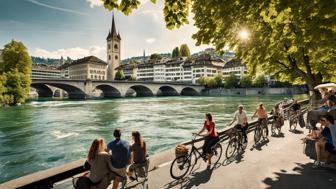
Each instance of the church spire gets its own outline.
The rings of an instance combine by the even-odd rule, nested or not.
[[[111,29],[109,31],[107,38],[107,40],[112,39],[114,37],[118,38],[120,41],[121,39],[119,31],[117,34],[117,29],[116,29],[114,17],[114,13],[112,13],[112,20]]]

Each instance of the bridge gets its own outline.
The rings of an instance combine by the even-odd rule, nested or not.
[[[135,81],[113,81],[103,80],[105,81],[97,80],[83,80],[61,79],[33,79],[31,85],[32,88],[35,88],[40,98],[41,97],[52,97],[54,92],[51,87],[60,88],[68,93],[69,98],[74,99],[86,99],[94,97],[94,92],[100,89],[103,98],[115,98],[131,96],[143,97],[148,96],[176,96],[180,95],[189,96],[195,96],[200,95],[205,86],[193,84],[178,83],[168,82],[157,82]]]

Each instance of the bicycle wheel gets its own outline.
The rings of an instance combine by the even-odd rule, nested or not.
[[[245,150],[247,148],[248,140],[247,138],[246,141],[242,135],[240,137],[240,142],[242,150]]]
[[[227,159],[231,159],[233,156],[237,148],[237,139],[233,138],[231,139],[230,140],[226,149],[226,157]]]
[[[222,147],[220,143],[218,143],[214,145],[211,150],[212,154],[212,161],[215,163],[213,164],[217,164],[221,157],[222,153]]]
[[[177,179],[177,180],[182,178],[186,175],[189,170],[191,166],[191,165],[190,157],[187,155],[184,156],[183,156],[176,158],[175,159],[172,163],[170,169],[170,174],[172,178]]]
[[[255,128],[254,137],[254,142],[257,143],[260,141],[261,136],[262,132],[261,134],[261,129],[259,125]]]
[[[274,120],[271,126],[271,131],[272,135],[276,135],[276,124]]]
[[[263,123],[262,128],[262,135],[263,139],[267,139],[268,135],[268,130],[267,126],[268,128],[267,123]]]
[[[293,130],[296,130],[297,125],[298,121],[298,119],[299,118],[295,117],[293,119]]]

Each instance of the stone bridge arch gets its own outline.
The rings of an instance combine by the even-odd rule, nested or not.
[[[137,97],[145,97],[152,96],[156,95],[156,90],[154,93],[153,90],[149,87],[145,86],[145,85],[138,84],[136,85],[129,86],[127,91],[126,92],[125,96],[132,96],[132,92],[133,92],[137,93],[134,95]]]
[[[160,87],[159,88],[157,92],[157,96],[176,96],[180,95],[179,91],[175,88],[173,86],[165,85]]]
[[[63,90],[67,92],[70,99],[85,99],[86,97],[86,93],[79,87],[71,84],[58,82],[52,83],[54,82],[34,82],[30,85],[36,89],[34,86],[37,86],[41,88],[38,89],[46,89],[45,87],[43,88],[40,87],[44,85],[44,86],[48,86],[46,85],[50,86],[55,87]],[[52,97],[52,95],[48,97]]]
[[[191,87],[184,87],[181,91],[181,95],[186,96],[199,96],[200,94],[200,92],[199,92],[195,89]]]
[[[35,84],[37,83],[32,83],[31,86],[32,87],[37,90],[35,91],[37,92],[39,97],[53,97],[53,91],[46,85],[41,83]]]
[[[123,96],[119,90],[119,89],[108,84],[101,84],[96,86],[95,85],[95,89],[98,89],[102,91],[103,93],[103,97],[106,98],[118,98]]]

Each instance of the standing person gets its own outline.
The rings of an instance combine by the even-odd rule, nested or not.
[[[200,136],[204,136],[205,138],[204,143],[202,148],[203,152],[203,154],[202,155],[208,159],[208,165],[212,164],[211,163],[211,159],[213,154],[211,154],[211,147],[216,144],[219,140],[219,137],[216,129],[215,124],[213,121],[212,116],[210,113],[206,113],[205,115],[205,119],[203,127],[198,133],[194,133]],[[202,133],[206,130],[208,132],[204,133]]]
[[[267,118],[268,116],[264,106],[263,107],[263,103],[260,103],[256,110],[251,118],[252,120],[257,114],[258,118],[258,122],[260,126],[264,120],[265,121],[266,121],[267,124]],[[268,128],[266,124],[266,134],[268,137]]]
[[[238,109],[234,114],[234,116],[233,120],[228,124],[231,125],[233,123],[237,120],[237,122],[235,126],[233,126],[237,129],[241,130],[241,131],[243,134],[245,144],[247,141],[247,135],[246,133],[248,126],[246,111],[244,109],[243,105],[240,105],[239,104]]]
[[[116,178],[113,182],[113,186],[112,189],[117,189],[120,181],[122,181],[119,176],[124,177],[125,180],[127,177],[126,168],[128,164],[130,156],[129,143],[126,141],[121,139],[121,130],[117,128],[116,127],[113,134],[115,138],[115,140],[111,141],[107,146],[107,150],[112,154],[111,163],[112,163],[113,171],[118,174]]]
[[[106,152],[105,150],[105,146],[104,139],[100,138],[94,140],[91,145],[89,152],[87,156],[87,159],[90,165],[90,171],[89,178],[91,182],[91,188],[100,189],[104,189],[108,187],[111,181],[109,174],[113,169],[111,162],[111,155]]]
[[[143,139],[138,131],[132,131],[132,137],[133,143],[130,147],[130,150],[132,154],[133,163],[129,168],[128,176],[129,176],[131,180],[135,180],[134,176],[133,178],[133,173],[135,169],[135,166],[147,163],[146,161],[147,149],[145,141]]]

